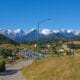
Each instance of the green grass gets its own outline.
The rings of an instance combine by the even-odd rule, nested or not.
[[[22,71],[23,75],[26,79],[27,80],[80,80],[80,55],[75,55],[71,56],[66,56],[54,57],[38,60],[34,61],[31,65],[28,66],[23,68]]]

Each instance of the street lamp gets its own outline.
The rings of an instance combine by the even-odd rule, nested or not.
[[[37,48],[38,52],[37,50],[38,54],[38,60],[39,58],[39,28],[41,24],[52,19],[48,18],[46,18],[46,19],[40,21],[38,20],[37,28],[38,26],[37,32],[38,30],[37,39]]]

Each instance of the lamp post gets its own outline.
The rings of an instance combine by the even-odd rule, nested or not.
[[[37,29],[38,27],[37,32],[38,30],[37,39],[37,46],[38,58],[39,60],[39,29],[41,24],[52,19],[48,18],[46,18],[46,19],[39,21],[38,19]]]
[[[14,59],[15,53],[13,52],[12,51],[13,61],[15,61],[15,57]]]

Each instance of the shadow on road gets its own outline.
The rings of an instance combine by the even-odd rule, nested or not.
[[[3,72],[0,72],[0,76],[12,75],[18,73],[16,72],[20,71],[20,69],[18,70],[14,70],[10,69],[12,70],[7,70]]]

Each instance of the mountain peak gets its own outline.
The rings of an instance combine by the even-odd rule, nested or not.
[[[41,34],[48,35],[52,33],[53,32],[49,29],[42,29],[40,32]]]
[[[20,29],[17,29],[13,30],[14,33],[18,33],[23,30]]]
[[[30,30],[28,31],[31,32],[38,29],[34,28],[33,28]]]
[[[26,32],[27,34],[32,32],[36,30],[37,32],[37,29],[35,28],[33,28]]]
[[[21,29],[16,29],[11,32],[14,34],[23,34],[25,32]]]
[[[74,31],[72,29],[68,29],[67,32],[68,33],[70,33]]]

